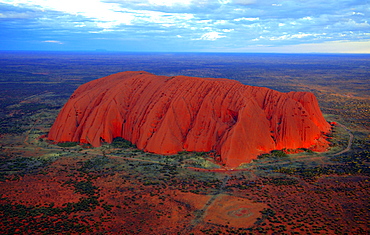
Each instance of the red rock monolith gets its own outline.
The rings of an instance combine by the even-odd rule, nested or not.
[[[49,139],[58,142],[72,142],[89,143],[94,146],[100,146],[103,142],[111,143],[115,137],[121,137],[130,141],[142,150],[160,154],[175,154],[180,151],[190,151],[207,152],[212,150],[221,156],[221,162],[229,167],[235,167],[243,163],[248,163],[259,155],[277,149],[284,149],[308,148],[316,146],[327,146],[328,142],[323,137],[323,133],[330,131],[330,124],[324,119],[314,95],[309,92],[295,92],[283,93],[266,88],[243,85],[235,80],[178,76],[171,77],[165,76],[157,76],[150,73],[142,72],[124,72],[115,74],[89,82],[81,86],[76,90],[62,109],[48,135]]]

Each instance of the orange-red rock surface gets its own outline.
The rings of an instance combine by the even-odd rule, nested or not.
[[[235,167],[242,163],[249,162],[260,154],[276,149],[291,149],[327,145],[322,133],[330,131],[330,126],[323,117],[315,97],[311,92],[296,92],[282,93],[267,88],[248,86],[233,80],[225,79],[203,78],[179,76],[171,77],[155,75],[143,71],[139,72],[122,72],[92,81],[81,86],[75,91],[61,111],[49,133],[48,138],[57,142],[72,142],[89,143],[94,146],[99,146],[104,142],[110,142],[116,137],[122,137],[132,142],[141,150],[161,154],[174,154],[180,151],[214,151],[221,156],[221,160],[226,166]]]

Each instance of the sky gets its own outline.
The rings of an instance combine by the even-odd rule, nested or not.
[[[370,53],[370,0],[0,0],[0,50],[94,51],[98,50],[140,52],[241,52],[282,53]]]

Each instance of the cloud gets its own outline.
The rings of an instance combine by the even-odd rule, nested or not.
[[[331,42],[318,43],[300,44],[294,45],[290,45],[279,47],[274,48],[275,52],[294,53],[370,53],[370,41],[353,42],[345,41],[329,41]]]
[[[0,18],[5,19],[15,19],[13,20],[22,19],[27,19],[37,17],[41,15],[41,12],[35,9],[22,8],[21,6],[14,6],[7,4],[1,3],[1,0],[0,3]]]
[[[26,19],[30,18],[35,15],[33,13],[25,12],[3,12],[5,13],[0,13],[0,18],[5,19]]]
[[[272,45],[267,46],[263,44],[249,45],[243,47],[235,48],[229,52],[255,52],[257,51],[262,52],[285,53],[370,53],[370,40],[368,41],[355,42],[345,41],[334,41],[319,43],[308,43],[289,45],[276,46]]]
[[[117,45],[130,46],[146,44],[151,45],[153,40],[157,42],[155,49],[159,49],[158,42],[163,42],[161,50],[167,50],[166,45],[174,44],[174,48],[180,48],[184,50],[210,50],[214,48],[231,51],[241,45],[259,45],[268,48],[272,46],[297,45],[347,40],[355,42],[359,41],[370,40],[370,3],[362,0],[343,0],[333,1],[321,0],[303,1],[287,0],[283,1],[269,0],[168,0],[11,0],[0,0],[0,29],[2,33],[0,40],[7,40],[17,48],[21,45],[27,45],[32,37],[33,42],[57,41],[64,42],[65,47],[72,45],[83,48],[87,47],[86,41],[103,44],[114,49],[120,49]],[[176,47],[175,42],[183,44]],[[56,40],[46,40],[51,38]]]
[[[313,38],[317,38],[318,36],[322,36],[326,35],[325,33],[321,34],[307,33],[298,32],[300,33],[294,34],[286,34],[279,36],[267,37],[263,37],[260,39],[265,39],[273,41],[279,41],[295,39],[300,39],[310,37],[312,41]],[[256,40],[258,40],[257,38]]]
[[[61,44],[65,44],[63,42],[56,40],[46,40],[42,42],[47,43]]]
[[[355,20],[351,19],[348,20],[343,22],[338,22],[333,25],[333,27],[338,27],[352,29],[352,30],[357,29],[368,29],[370,32],[370,24],[365,20],[361,22],[356,22]]]
[[[165,6],[172,7],[170,6],[178,5],[183,6],[187,6],[191,4],[192,4],[192,0],[170,0],[172,1],[164,0],[148,0],[148,4],[152,5]]]
[[[204,34],[199,38],[194,40],[199,40],[214,41],[220,38],[227,37],[222,35],[221,34],[223,33],[215,32],[209,32]]]
[[[256,1],[254,0],[233,0],[232,2],[239,5],[250,5],[256,3]]]
[[[252,17],[249,18],[243,17],[241,18],[234,19],[234,21],[255,21],[259,20],[259,17],[250,18]]]

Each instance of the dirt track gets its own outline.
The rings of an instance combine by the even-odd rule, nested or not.
[[[346,130],[350,137],[348,141],[348,143],[347,147],[343,150],[337,153],[333,154],[333,156],[337,156],[349,151],[350,150],[351,150],[352,145],[354,137],[354,136],[350,130],[345,126],[342,124],[338,123],[336,124]]]
[[[198,224],[202,222],[205,215],[208,209],[212,204],[222,193],[227,183],[230,178],[230,174],[226,174],[219,189],[218,190],[204,205],[202,209],[198,211],[198,213],[194,219],[192,221],[181,233],[182,234],[189,234]]]

